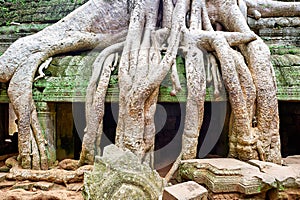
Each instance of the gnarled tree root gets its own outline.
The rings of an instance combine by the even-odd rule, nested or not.
[[[36,181],[43,181],[56,183],[61,184],[65,184],[78,182],[82,182],[84,177],[84,173],[88,171],[92,171],[94,166],[90,165],[86,165],[78,168],[70,171],[69,170],[61,169],[56,168],[48,170],[39,170],[23,169],[18,165],[16,161],[14,163],[10,158],[10,162],[12,166],[12,167],[9,172],[6,176],[7,179],[12,180],[25,181],[23,180]],[[60,166],[65,166],[65,167],[70,169],[71,163],[75,164],[74,163],[74,161],[61,161],[65,163]],[[75,161],[76,163],[79,161]]]

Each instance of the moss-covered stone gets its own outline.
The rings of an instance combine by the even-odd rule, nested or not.
[[[24,23],[40,22],[44,23],[49,22],[54,22],[59,20],[65,16],[78,7],[88,1],[86,0],[41,0],[37,1],[21,0],[11,0],[7,1],[1,2],[0,13],[0,25],[8,25],[13,22]]]
[[[299,47],[300,17],[283,17],[281,18],[263,18],[256,20],[249,18],[248,22],[251,28],[261,36],[269,46],[272,54],[272,62],[275,68],[275,73],[278,87],[278,91],[277,95],[279,100],[300,100],[299,78],[300,74],[300,49]],[[22,0],[10,0],[6,1],[0,0],[0,55],[6,50],[11,43],[20,38],[37,32],[59,20],[78,7],[88,1],[86,0],[40,0],[36,1]],[[62,102],[81,102],[85,101],[85,92],[91,73],[91,66],[98,52],[77,52],[67,55],[60,55],[55,57],[48,69],[44,70],[46,77],[35,82],[33,90],[34,92],[34,100],[39,101]],[[175,96],[170,95],[172,88],[169,73],[161,85],[158,102],[185,102],[187,93],[185,75],[184,61],[179,58],[177,63],[180,81],[183,89]],[[118,84],[117,69],[112,74],[109,84],[106,100],[108,102],[118,102]],[[221,90],[221,95],[216,98],[213,94],[213,86],[208,84],[206,92],[206,101],[227,101],[227,96],[225,90]],[[0,89],[0,102],[8,102],[6,91],[7,84]]]
[[[131,152],[122,150],[113,145],[105,147],[103,157],[96,157],[93,172],[85,174],[84,183],[84,195],[86,200],[94,200],[99,199],[106,200],[129,199],[133,200],[146,199],[157,199],[162,192],[165,184],[163,180],[156,171],[152,170],[148,165],[141,164],[138,158]]]

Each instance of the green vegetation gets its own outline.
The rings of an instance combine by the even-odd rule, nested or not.
[[[287,54],[291,54],[295,55],[296,54],[300,54],[300,48],[295,46],[287,46],[283,45],[281,46],[269,46],[270,52],[273,54],[282,55]]]
[[[22,4],[23,5],[28,1],[24,0],[4,0],[4,2],[9,3],[18,4]],[[29,0],[28,2],[30,2]]]

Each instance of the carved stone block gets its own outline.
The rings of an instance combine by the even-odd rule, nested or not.
[[[299,156],[295,156],[286,160],[286,164],[289,166],[283,166],[272,163],[255,160],[251,160],[246,163],[241,161],[229,158],[209,159],[199,159],[183,161],[178,173],[182,179],[189,180],[193,180],[198,183],[207,187],[209,192],[208,197],[210,199],[291,199],[300,199],[300,171]]]
[[[193,181],[190,181],[182,183],[167,187],[164,190],[162,200],[206,200],[207,198],[208,191],[202,186]]]
[[[180,175],[185,178],[196,181],[197,183],[206,185],[211,192],[215,193],[239,193],[249,195],[258,194],[271,188],[276,185],[276,181],[273,177],[263,173],[256,167],[244,162],[235,159],[227,158],[223,158],[219,159],[200,159],[190,160],[184,161],[180,169]]]
[[[260,161],[258,160],[251,160],[248,162],[256,166],[260,169],[260,171],[269,175],[270,175],[276,179],[278,187],[279,190],[283,190],[289,188],[296,188],[300,189],[300,164],[296,164],[288,166],[283,166],[272,163]]]
[[[104,148],[104,152],[102,157],[96,157],[94,165],[94,171],[90,173],[85,173],[84,184],[84,191],[85,199],[99,199],[106,200],[121,199],[157,199],[161,195],[165,184],[163,180],[156,171],[152,170],[148,165],[141,164],[138,158],[131,152],[122,150],[113,145],[110,145]]]

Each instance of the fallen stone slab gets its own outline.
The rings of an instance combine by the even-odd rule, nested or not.
[[[300,199],[300,164],[291,164],[287,166],[284,166],[272,163],[255,160],[251,160],[247,162],[240,161],[235,159],[227,158],[219,158],[217,159],[196,159],[183,161],[179,169],[179,177],[185,180],[192,180],[207,187],[208,191],[208,198],[211,199],[285,199]]]
[[[186,182],[178,184],[171,186],[165,188],[163,193],[162,200],[205,200],[207,199],[208,191],[202,186],[193,181],[190,181]]]
[[[300,166],[300,155],[292,155],[294,156],[289,156],[285,158],[283,158],[284,164],[289,165],[295,165],[299,164]]]
[[[216,194],[219,193],[239,193],[247,195],[254,195],[259,194],[277,186],[275,178],[266,174],[261,172],[258,167],[249,164],[235,159],[229,158],[215,158],[213,159],[196,159],[183,161],[179,169],[179,173],[182,178],[186,180],[193,180],[198,183],[205,186],[212,192]]]
[[[299,188],[300,190],[300,165],[284,166],[268,162],[265,162],[257,160],[251,160],[248,162],[259,168],[261,172],[263,172],[275,178],[277,182],[278,186],[278,190],[280,187],[285,188]]]

